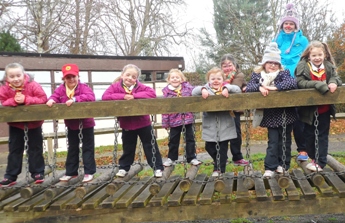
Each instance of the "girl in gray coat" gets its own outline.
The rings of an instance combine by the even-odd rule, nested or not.
[[[212,175],[214,177],[220,176],[221,174],[225,172],[227,159],[228,159],[227,153],[229,146],[229,140],[237,137],[236,128],[235,123],[230,111],[219,111],[217,112],[204,112],[202,119],[202,138],[205,142],[205,149],[213,159],[214,163],[214,171]],[[228,97],[230,93],[240,93],[241,89],[236,85],[225,84],[225,76],[223,71],[219,68],[216,67],[207,72],[206,78],[207,84],[203,86],[198,86],[193,89],[192,94],[193,96],[200,95],[206,100],[210,95],[223,95],[224,97]]]

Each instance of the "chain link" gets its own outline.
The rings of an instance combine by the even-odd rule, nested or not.
[[[26,184],[29,185],[29,178],[30,180],[29,173],[29,164],[28,159],[29,161],[29,156],[28,152],[29,148],[28,141],[29,141],[28,134],[28,127],[27,123],[25,123],[24,128],[24,146],[25,156],[25,160],[26,166],[25,164],[26,174]]]
[[[282,165],[283,169],[283,173],[285,174],[286,166],[286,136],[286,110],[284,109],[282,116],[282,125],[283,129],[282,136],[282,160],[283,164]]]
[[[251,114],[250,110],[244,110],[245,124],[245,134],[246,142],[245,146],[246,150],[246,158],[249,162],[250,163],[251,163],[250,156],[250,125],[251,127],[250,122],[250,112]],[[240,137],[242,137],[241,135]]]
[[[151,138],[152,154],[152,162],[154,174],[155,174],[156,168],[156,149],[155,145],[156,141],[155,142],[154,126],[155,122],[154,117],[155,116],[151,115]]]
[[[319,115],[318,110],[317,108],[314,113],[315,118],[314,122],[315,132],[314,131],[315,135],[315,163],[318,164],[319,158],[319,143],[318,139],[319,133],[318,127],[319,123],[318,119]],[[316,169],[318,173],[318,165],[316,165]]]
[[[219,124],[220,126],[219,118],[220,117],[216,116],[216,148],[217,154],[216,154],[217,170],[220,174],[221,173],[220,166],[220,146],[219,144],[220,138],[219,134],[220,128]]]
[[[79,119],[79,131],[78,135],[79,139],[79,162],[78,175],[81,176],[82,176],[82,169],[83,161],[82,156],[83,150],[82,152],[83,140],[83,132],[82,134],[83,126],[82,119]]]
[[[186,178],[187,170],[187,154],[186,149],[187,151],[186,145],[187,147],[186,142],[186,135],[185,118],[185,113],[182,113],[182,128],[183,144],[184,152],[183,156],[184,168],[184,175]]]
[[[52,171],[53,182],[54,180],[55,182],[56,175],[55,171],[56,167],[56,157],[58,145],[58,120],[53,120],[54,126],[53,125],[54,133],[54,143],[53,160],[53,164],[51,165]],[[67,135],[66,138],[67,140]]]

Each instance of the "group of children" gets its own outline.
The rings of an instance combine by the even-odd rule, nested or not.
[[[162,91],[165,98],[198,95],[205,99],[212,95],[221,95],[227,98],[230,93],[259,92],[266,97],[270,91],[281,91],[299,88],[314,88],[322,94],[329,91],[333,93],[343,83],[337,74],[335,64],[327,45],[318,41],[313,41],[305,48],[308,42],[299,29],[299,22],[293,13],[293,6],[288,5],[286,16],[282,18],[278,35],[266,48],[261,62],[254,69],[248,84],[235,59],[230,53],[221,57],[220,68],[214,67],[206,73],[206,85],[193,87],[187,81],[183,73],[177,69],[171,69],[166,80],[168,84]],[[298,161],[312,160],[306,167],[312,171],[322,171],[327,162],[330,115],[335,115],[335,105],[321,105],[296,108],[276,108],[264,109],[259,125],[268,129],[268,145],[264,163],[265,167],[264,177],[271,178],[276,172],[282,173],[290,168],[292,131],[299,133],[301,140]],[[149,115],[118,118],[122,131],[123,153],[119,160],[119,170],[115,176],[125,177],[134,161],[138,135],[141,141],[148,163],[154,171],[154,177],[162,177],[164,166],[174,165],[178,157],[181,132],[185,135],[186,160],[192,165],[202,164],[196,157],[195,138],[193,126],[194,118],[192,112],[162,114],[162,126],[169,131],[169,151],[167,160],[163,162],[153,131]],[[49,107],[56,103],[64,103],[68,106],[78,102],[95,101],[95,96],[91,88],[79,81],[79,67],[75,64],[67,64],[62,67],[63,82],[48,99],[42,88],[30,75],[26,74],[23,67],[16,62],[5,67],[5,74],[0,86],[0,101],[3,106],[15,106],[47,103]],[[205,148],[214,161],[214,169],[212,176],[217,177],[226,171],[229,143],[234,165],[246,166],[250,163],[243,158],[241,151],[242,139],[240,121],[241,111],[220,111],[216,112],[203,112],[202,121],[202,138],[205,142]],[[22,168],[22,156],[24,151],[25,135],[29,136],[27,151],[30,174],[36,184],[44,182],[44,170],[42,126],[43,121],[34,121],[30,122],[9,122],[9,148],[8,163],[4,179],[0,183],[2,187],[14,185]],[[96,170],[94,154],[94,130],[95,122],[93,118],[84,119],[66,119],[65,124],[68,130],[68,153],[66,161],[66,174],[59,180],[66,181],[78,176],[79,160],[79,146],[82,142],[82,156],[84,167],[83,183],[91,181]],[[136,65],[128,64],[123,69],[119,78],[114,81],[102,95],[102,100],[126,100],[156,98],[156,92],[151,88],[139,82],[141,71]],[[318,145],[314,145],[317,136]],[[316,127],[319,133],[315,136]],[[314,126],[316,119],[319,124]],[[83,136],[80,140],[80,130]]]

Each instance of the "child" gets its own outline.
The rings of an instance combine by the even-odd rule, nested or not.
[[[214,161],[214,170],[212,174],[213,178],[219,176],[223,173],[225,173],[226,167],[226,163],[228,158],[227,154],[229,141],[237,137],[235,122],[229,111],[219,111],[217,112],[204,112],[202,119],[202,139],[205,140],[205,148]],[[225,79],[224,72],[220,68],[214,67],[206,73],[206,78],[207,84],[203,86],[198,86],[193,89],[192,94],[193,96],[200,95],[205,99],[210,95],[223,95],[224,97],[228,97],[229,93],[240,93],[241,89],[236,85],[231,85],[227,83],[224,83]]]
[[[4,178],[0,183],[0,187],[8,187],[16,184],[16,180],[22,169],[22,162],[25,142],[24,137],[27,129],[28,142],[27,154],[28,156],[29,171],[36,184],[44,183],[44,171],[45,165],[43,155],[43,148],[42,125],[44,121],[31,121],[29,122],[12,122],[8,123],[9,127],[9,148],[8,161],[6,171]],[[6,66],[5,73],[0,89],[0,101],[3,106],[13,106],[39,104],[44,104],[47,100],[47,96],[42,88],[30,75],[26,74],[22,65],[17,63],[11,63]]]
[[[242,91],[245,89],[246,83],[244,76],[244,75],[240,70],[238,65],[234,57],[230,54],[225,54],[221,59],[221,60],[220,64],[221,68],[225,74],[225,81],[230,84],[233,84],[239,86]],[[230,140],[230,146],[233,158],[234,165],[241,166],[245,166],[249,164],[248,160],[243,159],[243,156],[241,150],[242,141],[241,124],[240,120],[241,112],[235,111],[234,112],[234,118],[236,126],[237,137],[233,139]]]
[[[163,168],[161,155],[159,151],[155,136],[152,133],[152,128],[149,114],[140,116],[118,117],[119,123],[122,130],[123,153],[119,160],[120,168],[116,176],[123,177],[126,175],[134,161],[137,141],[137,137],[139,136],[149,165],[154,169],[154,177],[162,177],[162,172]],[[141,70],[136,65],[128,64],[123,69],[119,80],[114,82],[104,93],[101,100],[128,100],[139,99],[156,98],[156,94],[153,89],[139,82],[138,78],[141,76]],[[154,141],[155,151],[155,155],[152,150],[152,140]],[[155,164],[151,159],[155,156]]]
[[[312,41],[303,53],[300,61],[297,66],[295,73],[298,84],[298,88],[314,88],[322,94],[326,94],[329,90],[332,94],[336,91],[337,87],[342,85],[342,82],[340,78],[337,74],[334,60],[326,43],[322,43],[318,41]],[[327,163],[328,145],[328,140],[330,125],[330,115],[335,116],[335,105],[320,105],[318,106],[311,106],[301,107],[299,111],[300,120],[305,123],[304,134],[306,141],[306,146],[309,157],[312,159],[312,162],[307,164],[307,168],[312,171],[321,171]],[[318,130],[318,146],[316,149],[315,140],[315,130]],[[318,121],[318,126],[314,125],[316,120]]]
[[[294,72],[297,65],[303,52],[306,48],[308,44],[308,40],[303,34],[299,27],[300,23],[299,22],[298,15],[292,3],[286,5],[285,15],[281,19],[279,23],[279,31],[277,35],[273,41],[277,43],[278,47],[281,51],[281,58],[282,64],[285,69],[289,69],[291,76],[295,77]],[[306,144],[305,139],[303,135],[304,123],[297,119],[293,126],[293,133],[297,148],[298,153],[297,160],[302,161],[308,160],[308,155],[306,152]]]
[[[60,178],[60,181],[65,182],[69,181],[69,180],[78,176],[79,160],[79,150],[80,138],[79,140],[80,127],[82,128],[82,156],[84,167],[84,177],[82,182],[88,182],[93,179],[93,175],[96,171],[96,165],[94,155],[95,144],[94,141],[94,129],[95,123],[94,118],[87,118],[83,119],[65,119],[64,121],[68,131],[67,137],[68,141],[68,152],[66,162],[66,174]],[[48,102],[46,104],[50,107],[55,103],[64,103],[68,106],[70,106],[74,103],[78,102],[95,101],[95,96],[91,88],[86,84],[79,81],[79,67],[75,64],[66,64],[62,67],[63,79],[62,77],[63,82],[54,92],[49,98]],[[81,122],[82,126],[80,126]]]
[[[295,108],[276,108],[264,109],[263,116],[260,126],[268,128],[268,146],[264,163],[265,169],[264,178],[272,178],[275,172],[282,173],[290,167],[291,155],[291,135],[293,124],[297,118]],[[281,63],[280,51],[275,42],[271,42],[264,52],[264,55],[261,63],[255,68],[250,80],[247,85],[246,92],[255,92],[260,91],[263,96],[267,96],[270,91],[278,91],[294,89],[297,87],[295,79],[290,76],[289,70],[283,70]],[[285,125],[286,125],[285,136],[283,134]],[[285,145],[283,145],[283,138],[285,138]]]
[[[193,127],[194,118],[193,113],[189,112],[185,113],[163,114],[162,117],[162,127],[168,129],[170,128],[169,137],[169,148],[168,159],[164,162],[163,166],[169,166],[173,165],[178,158],[178,154],[180,138],[183,126],[185,126],[186,155],[187,162],[193,165],[198,165],[202,163],[196,159],[195,140],[194,132]],[[168,74],[167,81],[168,85],[164,88],[162,90],[164,97],[176,97],[191,96],[193,88],[186,80],[186,78],[180,70],[176,69],[171,69]]]

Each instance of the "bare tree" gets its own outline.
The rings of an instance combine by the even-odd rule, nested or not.
[[[115,0],[104,3],[104,14],[101,18],[104,27],[111,38],[107,40],[107,44],[113,49],[117,55],[139,55],[152,56],[169,54],[171,50],[171,46],[181,44],[181,38],[187,34],[187,30],[182,28],[180,32],[176,24],[177,24],[178,17],[172,16],[178,13],[177,7],[183,7],[185,1],[181,0]]]

